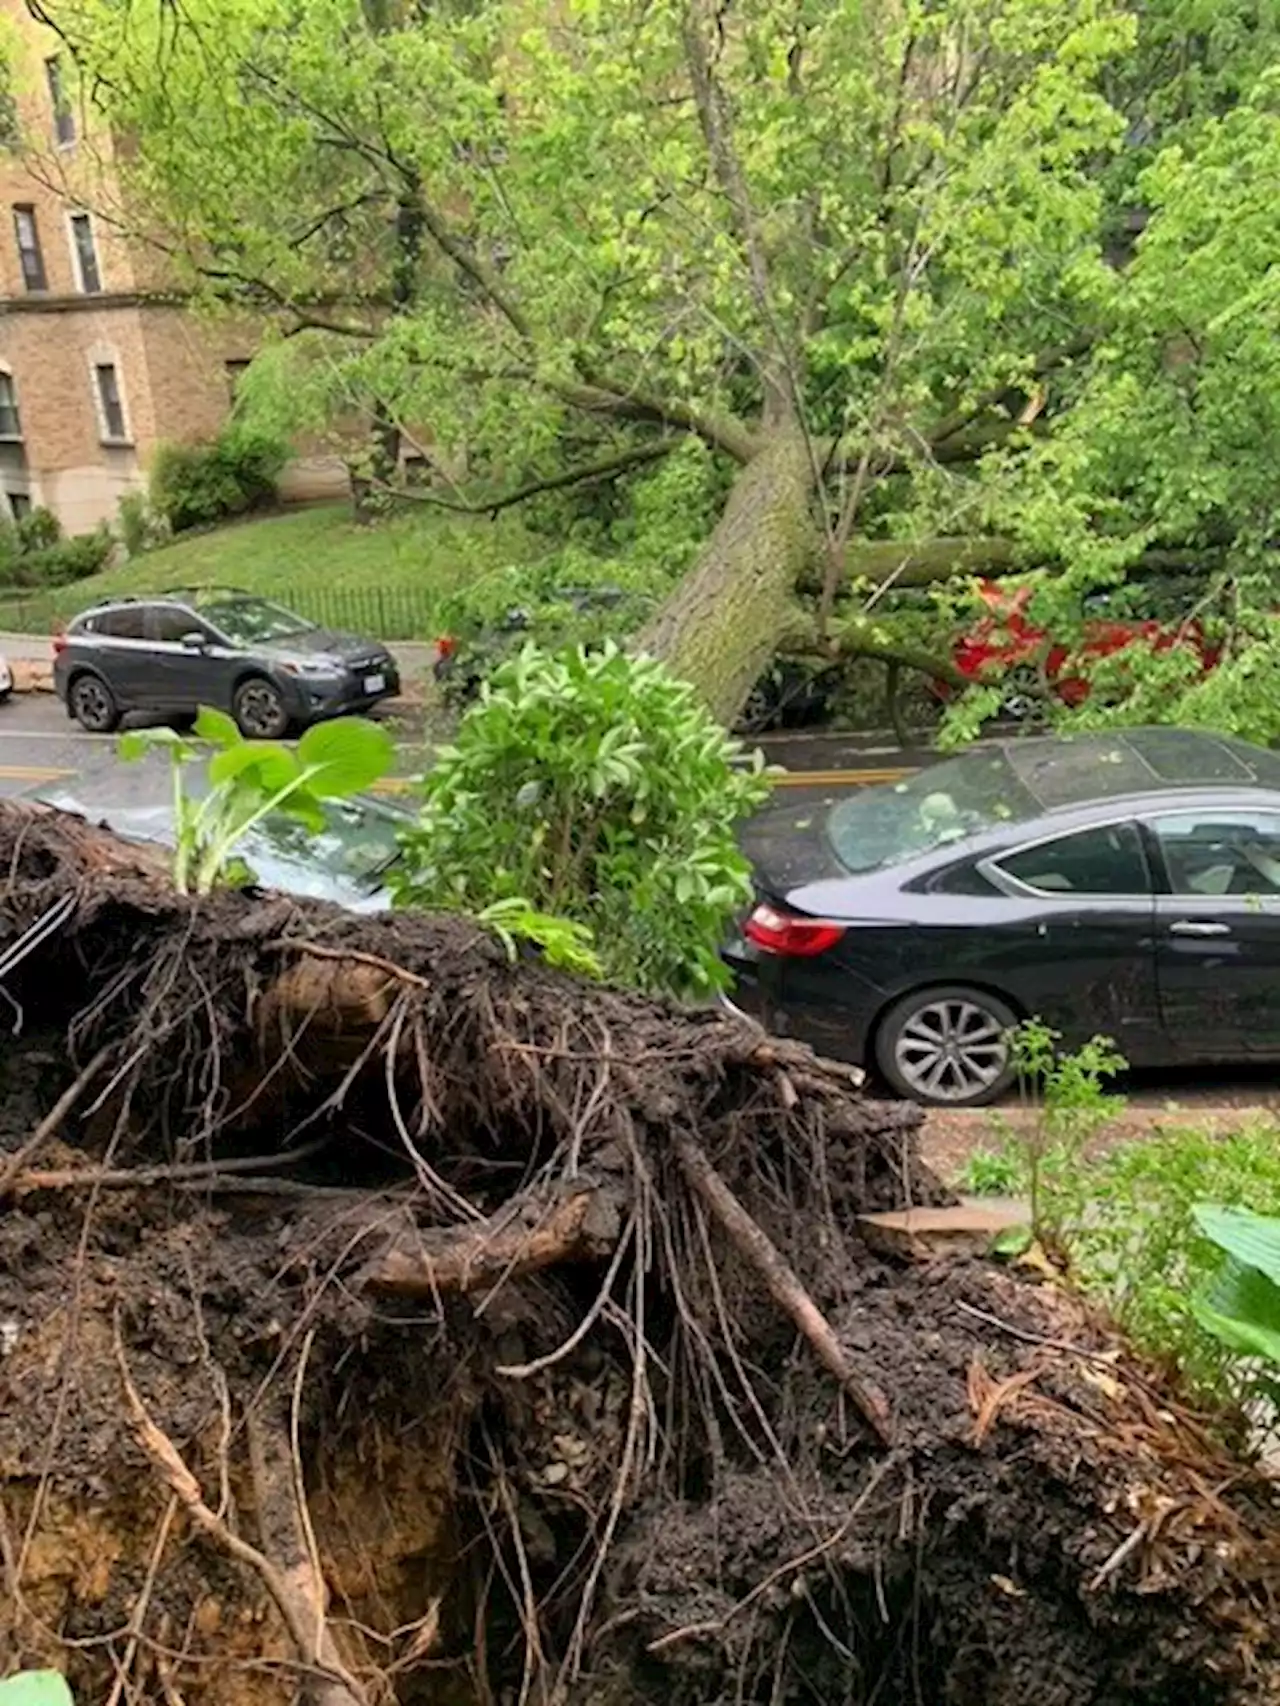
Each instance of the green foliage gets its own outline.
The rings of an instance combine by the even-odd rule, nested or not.
[[[20,1672],[0,1683],[0,1706],[74,1706],[72,1694],[63,1676],[56,1671]]]
[[[202,707],[194,727],[197,736],[217,749],[208,766],[209,790],[203,799],[193,797],[184,787],[183,768],[200,755],[195,745],[166,727],[135,731],[121,735],[117,750],[124,761],[138,761],[157,748],[167,751],[171,760],[175,838],[173,880],[180,894],[208,895],[219,884],[244,884],[253,876],[234,856],[238,844],[255,824],[272,812],[291,817],[319,835],[327,827],[321,801],[346,798],[365,790],[389,770],[395,754],[391,737],[382,726],[357,718],[344,718],[311,726],[293,749],[277,743],[246,741],[228,715]]]
[[[477,921],[493,932],[504,945],[513,964],[519,959],[519,943],[525,942],[534,946],[549,965],[593,979],[602,978],[603,972],[599,958],[594,949],[590,930],[584,925],[536,911],[520,896],[493,902],[476,914]]]
[[[975,1151],[968,1157],[955,1182],[957,1189],[966,1195],[985,1196],[1013,1196],[1026,1187],[1026,1160],[1014,1142],[1006,1140],[998,1149],[985,1148]]]
[[[103,526],[90,533],[63,539],[57,518],[48,509],[36,508],[16,523],[0,527],[0,587],[27,588],[56,588],[74,583],[100,571],[109,559],[114,544],[109,531]]]
[[[209,525],[268,507],[276,501],[278,478],[288,459],[287,445],[278,437],[233,424],[208,444],[161,444],[153,460],[149,488],[150,503],[174,533]]]
[[[160,518],[153,513],[146,494],[134,491],[121,496],[118,506],[118,524],[119,534],[128,558],[133,559],[160,544],[166,536],[166,529]]]
[[[675,681],[653,659],[628,657],[610,642],[593,654],[579,649],[553,655],[528,648],[497,671],[424,781],[421,817],[403,837],[404,858],[393,875],[398,901],[480,914],[495,903],[517,899],[531,910],[585,926],[605,977],[646,990],[699,996],[723,985],[718,949],[729,918],[751,895],[749,867],[735,844],[734,823],[761,803],[769,788],[759,759],[741,768],[742,752],[708,716],[691,688]]]
[[[1200,1231],[1223,1253],[1225,1260],[1192,1303],[1192,1312],[1200,1326],[1232,1351],[1280,1369],[1280,1218],[1259,1216],[1248,1211],[1201,1204],[1193,1212]]]
[[[1108,1091],[1108,1083],[1128,1065],[1108,1038],[1095,1037],[1074,1051],[1064,1053],[1059,1049],[1060,1035],[1034,1018],[1018,1026],[1011,1034],[1011,1046],[1028,1117],[1018,1128],[1005,1131],[1004,1155],[1029,1194],[1032,1233],[1047,1247],[1062,1250],[1072,1213],[1080,1207],[1072,1192],[1087,1144],[1123,1110],[1123,1100]]]
[[[1197,1311],[1214,1305],[1210,1286],[1222,1267],[1221,1253],[1199,1224],[1198,1212],[1205,1201],[1250,1208],[1267,1215],[1280,1215],[1280,1144],[1274,1124],[1258,1121],[1227,1132],[1175,1126],[1149,1137],[1130,1139],[1054,1178],[1056,1205],[1074,1278],[1083,1289],[1106,1306],[1139,1348],[1181,1370],[1192,1389],[1214,1401],[1251,1396],[1256,1372],[1241,1364],[1238,1352],[1209,1331]]]

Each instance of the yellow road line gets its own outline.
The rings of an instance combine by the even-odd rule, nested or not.
[[[72,769],[60,768],[0,764],[0,780],[36,782],[53,781],[73,777],[77,773]]]
[[[885,767],[880,769],[788,771],[771,778],[775,787],[798,788],[844,786],[870,786],[898,781],[915,773],[914,769]]]

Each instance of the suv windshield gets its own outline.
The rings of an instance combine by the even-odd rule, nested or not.
[[[924,853],[1006,823],[1035,817],[1040,809],[999,749],[970,753],[934,766],[894,786],[876,787],[837,803],[827,818],[826,831],[833,852],[848,872],[859,875]]]
[[[200,606],[203,615],[237,645],[262,645],[288,638],[311,629],[315,625],[292,611],[265,600],[250,598],[239,598],[214,601]]]

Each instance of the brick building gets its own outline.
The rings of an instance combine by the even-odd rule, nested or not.
[[[101,212],[117,203],[112,142],[98,133],[85,138],[83,115],[67,97],[64,65],[55,33],[31,19],[23,0],[0,0],[0,15],[12,45],[10,146],[0,151],[0,499],[14,518],[37,504],[53,510],[69,534],[115,519],[120,496],[141,486],[158,443],[208,438],[226,422],[237,377],[256,348],[257,328],[197,313],[169,292],[154,253],[126,240]],[[329,459],[294,465],[285,495],[304,497],[332,491],[343,474]]]

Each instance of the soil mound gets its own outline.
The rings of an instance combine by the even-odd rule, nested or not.
[[[858,1702],[1060,1706],[1277,1701],[1280,1679],[1274,1600],[1280,1573],[1272,1490],[1065,1294],[975,1259],[910,1260],[865,1237],[862,1214],[945,1199],[916,1156],[916,1112],[861,1097],[849,1073],[723,1013],[690,1013],[571,981],[456,921],[410,916],[375,922],[262,894],[182,901],[150,858],[74,821],[12,804],[0,808],[0,1003],[14,1029],[0,1071],[0,1670],[55,1663],[87,1704],[380,1706],[384,1703]]]

